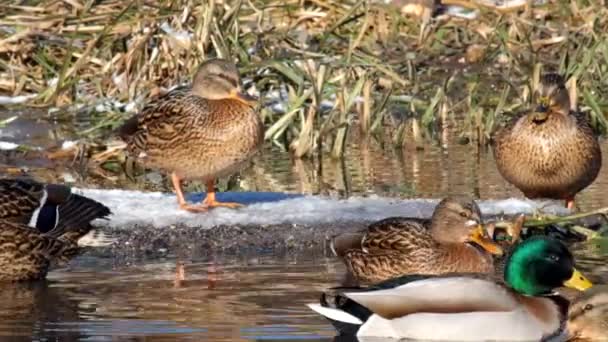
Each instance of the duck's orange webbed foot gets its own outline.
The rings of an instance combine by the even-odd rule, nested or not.
[[[194,213],[198,213],[205,212],[210,208],[203,204],[190,204],[186,201],[181,188],[181,179],[174,172],[171,176],[173,185],[176,195],[178,203],[180,209],[188,211]]]
[[[197,204],[189,204],[185,202],[183,203],[179,203],[179,207],[183,210],[185,210],[194,213],[200,213],[208,211],[209,207],[205,205]]]
[[[232,202],[221,202],[214,200],[216,199],[210,200],[209,201],[209,196],[203,201],[203,205],[205,208],[224,207],[231,208],[233,209],[243,207],[244,205],[238,203]]]
[[[221,207],[225,207],[234,209],[237,208],[245,206],[239,203],[231,202],[220,202],[216,200],[215,193],[214,181],[208,181],[206,185],[207,185],[207,194],[202,204],[208,208]]]

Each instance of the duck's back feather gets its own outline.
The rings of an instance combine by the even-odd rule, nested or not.
[[[546,298],[523,297],[516,295],[510,290],[486,276],[469,274],[464,275],[453,274],[438,276],[413,275],[392,279],[368,288],[339,289],[333,300],[322,299],[320,306],[326,309],[310,306],[315,311],[329,318],[333,325],[341,332],[365,336],[455,341],[489,340],[506,341],[537,341],[560,332],[562,327],[563,310],[553,300]],[[356,324],[358,318],[364,324]],[[336,311],[344,311],[343,315]]]

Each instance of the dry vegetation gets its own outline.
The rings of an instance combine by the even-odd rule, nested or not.
[[[580,108],[589,111],[598,130],[604,132],[608,125],[604,116],[608,103],[602,96],[608,89],[608,12],[603,1],[556,1],[507,13],[481,8],[478,20],[446,18],[427,21],[401,14],[398,7],[363,1],[256,1],[175,0],[171,1],[13,0],[0,3],[0,93],[9,96],[27,96],[25,106],[47,106],[61,108],[53,115],[74,115],[73,107],[97,113],[98,120],[82,135],[103,136],[160,89],[188,81],[196,65],[206,58],[218,56],[237,60],[249,91],[260,95],[263,116],[267,127],[266,138],[276,144],[289,147],[297,157],[325,151],[337,157],[343,153],[348,129],[358,127],[366,134],[389,136],[398,147],[406,141],[404,132],[413,130],[415,139],[429,139],[446,124],[456,125],[465,139],[485,144],[499,113],[517,110],[527,105],[535,74],[545,70],[559,71],[575,81],[572,91],[578,95]]]

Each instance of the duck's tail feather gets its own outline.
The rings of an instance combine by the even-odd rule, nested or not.
[[[325,292],[321,296],[319,304],[306,304],[309,308],[328,319],[330,322],[340,334],[347,335],[355,335],[361,326],[373,313],[369,310],[361,305],[346,297],[339,294],[329,296]]]
[[[61,237],[75,242],[83,236],[90,232],[92,228],[90,222],[96,219],[100,219],[107,218],[111,213],[110,209],[104,205],[92,199],[76,194],[72,194],[69,199],[54,209],[57,215],[55,228],[48,232],[47,235],[57,238]]]

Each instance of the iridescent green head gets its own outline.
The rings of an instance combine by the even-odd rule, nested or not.
[[[512,288],[522,294],[533,296],[547,295],[552,293],[554,289],[563,286],[574,288],[582,291],[591,287],[592,283],[574,268],[574,258],[566,246],[558,240],[546,237],[536,236],[525,240],[516,247],[507,259],[504,274],[505,282]]]

